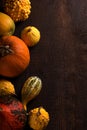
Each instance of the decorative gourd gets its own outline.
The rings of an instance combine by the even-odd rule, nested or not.
[[[41,130],[45,129],[48,124],[50,120],[49,113],[42,107],[37,107],[39,108],[35,108],[31,110],[30,110],[28,119],[28,123],[30,127],[34,130]]]
[[[32,76],[30,77],[26,80],[24,84],[21,92],[22,98],[22,102],[24,106],[24,109],[27,110],[27,106],[26,108],[27,103],[37,96],[40,92],[42,87],[42,82],[40,78],[36,76]]]
[[[2,96],[11,94],[12,95],[16,95],[14,86],[10,81],[3,79],[1,79],[0,82],[0,98]]]
[[[31,4],[30,0],[4,0],[2,1],[3,5],[3,8],[4,12],[10,16],[15,22],[22,21],[26,20],[26,18],[27,20],[31,12]]]
[[[3,96],[5,97],[0,97],[0,130],[23,130],[24,127],[26,123],[27,119],[26,113],[21,102],[16,98],[12,96]]]
[[[0,41],[0,75],[9,77],[13,77],[17,76],[23,72],[27,67],[30,61],[30,54],[29,50],[27,46],[23,41],[24,40],[22,40],[16,36],[5,36],[1,38]]]
[[[12,35],[14,33],[15,29],[15,24],[11,17],[4,13],[0,12],[0,36],[8,35]]]
[[[34,46],[40,41],[41,35],[39,30],[34,26],[26,26],[21,32],[21,38],[26,44],[27,45],[30,47]]]

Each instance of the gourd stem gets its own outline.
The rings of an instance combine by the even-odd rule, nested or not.
[[[25,111],[27,111],[27,107],[26,104],[23,104]]]
[[[14,53],[14,52],[11,48],[10,50],[10,46],[8,45],[1,45],[0,48],[0,57],[2,57],[12,53]]]
[[[29,32],[31,31],[31,28],[30,28],[26,31]]]

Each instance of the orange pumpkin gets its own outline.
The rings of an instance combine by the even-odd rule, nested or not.
[[[30,61],[30,54],[29,50],[27,46],[21,39],[16,36],[5,36],[1,38],[0,41],[0,75],[8,77],[13,77],[17,76],[23,72],[27,67]]]

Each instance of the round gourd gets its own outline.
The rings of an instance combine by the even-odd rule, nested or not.
[[[21,102],[15,97],[11,96],[2,96],[4,97],[0,97],[0,130],[23,130],[25,126],[27,119],[26,113]]]
[[[11,17],[4,13],[0,12],[0,36],[8,35],[12,35],[14,33],[15,29],[15,24]]]
[[[44,130],[48,124],[50,120],[50,118],[49,113],[45,110],[46,109],[42,107],[39,107],[35,108],[31,110],[30,110],[28,119],[28,123],[30,127],[34,130]]]
[[[26,44],[27,45],[30,47],[35,46],[40,40],[41,36],[40,32],[36,27],[32,26],[28,26],[24,28],[21,32],[21,38]]]
[[[15,36],[4,36],[0,41],[0,75],[9,77],[13,77],[17,76],[23,72],[26,68],[28,65],[30,61],[30,53],[28,48],[24,42],[19,38]]]
[[[1,79],[0,82],[0,97],[3,96],[11,94],[12,95],[16,95],[15,90],[15,88],[13,84],[9,81],[5,79]]]

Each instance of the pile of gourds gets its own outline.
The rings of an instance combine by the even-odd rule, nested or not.
[[[40,32],[36,27],[32,26],[28,26],[23,29],[21,33],[21,38],[18,37],[13,35],[16,27],[14,22],[11,18],[11,17],[6,14],[2,12],[0,12],[0,25],[3,25],[1,26],[0,27],[0,76],[4,77],[1,79],[0,80],[0,127],[1,125],[0,130],[23,130],[27,122],[32,129],[37,130],[42,130],[47,126],[50,119],[49,117],[49,113],[42,107],[35,108],[30,111],[28,111],[27,106],[27,104],[39,94],[42,88],[42,80],[37,76],[32,76],[27,79],[23,85],[21,92],[21,101],[19,100],[17,95],[15,91],[15,87],[10,81],[6,80],[6,77],[13,78],[19,76],[28,66],[30,62],[30,54],[29,47],[31,47],[35,45],[39,42],[40,38]]]
[[[43,107],[35,108],[29,111],[28,112],[27,105],[27,104],[39,94],[41,90],[42,86],[42,82],[40,78],[36,76],[30,76],[25,82],[22,88],[21,93],[21,101],[18,99],[16,94],[14,85],[9,81],[4,79],[1,79],[0,82],[0,120],[1,130],[22,130],[25,126],[28,120],[28,122],[29,126],[35,130],[38,128],[38,130],[41,130],[47,126],[49,121],[49,115]],[[4,123],[3,121],[4,119]]]

